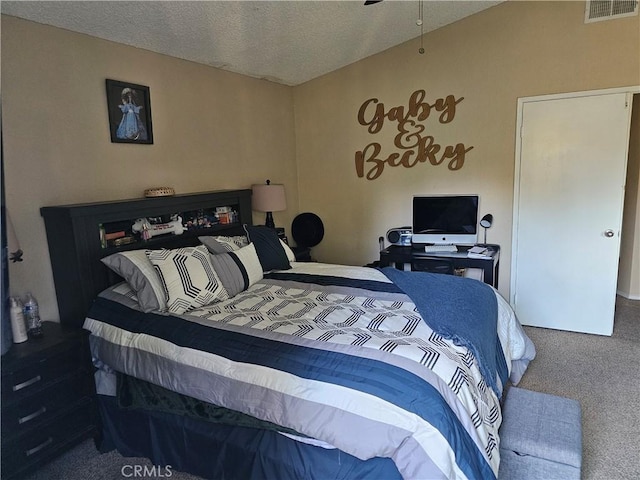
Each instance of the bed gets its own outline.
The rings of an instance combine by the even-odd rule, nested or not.
[[[98,293],[83,323],[89,331],[103,426],[103,450],[117,448],[123,455],[148,457],[155,463],[208,478],[382,478],[497,478],[499,463],[500,402],[507,383],[517,383],[536,352],[506,301],[491,287],[479,281],[452,276],[365,267],[296,262],[292,252],[268,230],[248,225],[244,235],[200,237],[188,247],[135,249],[110,255],[99,262],[118,274],[117,282]]]

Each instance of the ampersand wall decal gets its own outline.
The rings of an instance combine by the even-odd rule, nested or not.
[[[443,147],[430,135],[425,135],[425,127],[422,122],[427,121],[433,112],[439,113],[438,120],[440,124],[448,124],[454,120],[457,106],[465,97],[457,99],[452,95],[438,99],[431,103],[425,102],[426,92],[418,89],[410,96],[408,106],[397,106],[385,111],[385,105],[376,98],[367,99],[359,109],[357,118],[360,124],[367,127],[367,131],[372,135],[381,131],[386,121],[397,122],[397,134],[394,139],[394,146],[402,152],[393,152],[385,158],[382,154],[382,146],[374,141],[355,153],[355,164],[358,177],[365,177],[369,180],[375,180],[383,173],[385,166],[411,168],[420,163],[429,163],[435,166],[448,161],[447,166],[449,170],[460,170],[464,164],[466,153],[473,149],[473,146],[467,147],[462,143]]]

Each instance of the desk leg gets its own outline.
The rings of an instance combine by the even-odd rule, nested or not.
[[[484,280],[483,278],[484,283],[486,283],[493,286],[494,278],[493,265],[487,265],[489,266],[485,266],[483,270],[484,274]]]
[[[484,282],[492,286],[497,289],[498,287],[498,273],[499,261],[495,263],[495,265],[491,264],[483,268],[484,276]]]

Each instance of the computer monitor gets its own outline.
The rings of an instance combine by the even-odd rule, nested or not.
[[[478,207],[479,199],[477,195],[417,195],[413,197],[412,214],[412,244],[443,244],[472,245],[477,243]]]

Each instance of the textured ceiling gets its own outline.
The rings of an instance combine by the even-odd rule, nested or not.
[[[419,36],[421,28],[416,24],[420,9],[420,0],[388,0],[365,6],[363,1],[279,1],[1,1],[2,13],[58,27],[251,76],[289,85],[297,85]],[[423,26],[425,33],[495,5],[501,1],[423,1]]]

